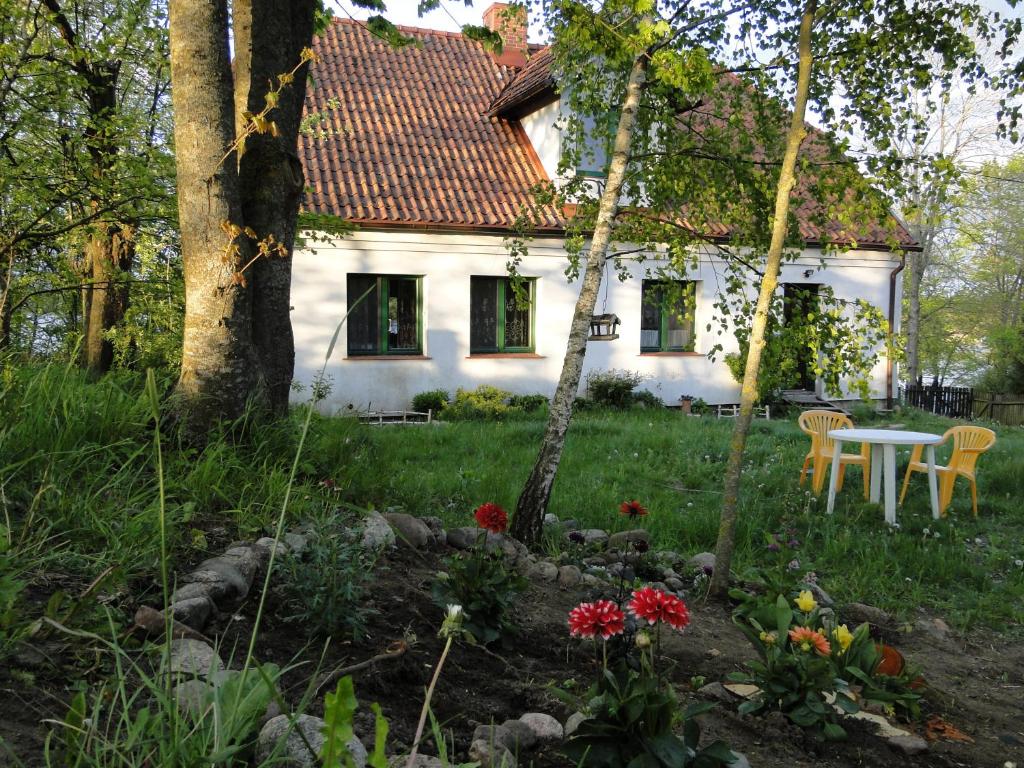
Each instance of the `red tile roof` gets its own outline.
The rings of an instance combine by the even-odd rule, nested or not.
[[[498,65],[480,44],[455,33],[401,27],[402,33],[414,37],[420,45],[394,49],[357,22],[336,19],[313,45],[319,59],[312,69],[313,82],[305,108],[308,130],[300,136],[299,147],[308,189],[303,208],[311,212],[334,215],[361,224],[509,229],[522,206],[533,206],[532,186],[547,177],[519,124],[486,115],[489,105],[515,75],[515,70]],[[541,228],[558,228],[561,222],[553,209],[541,213]]]
[[[416,39],[419,45],[395,49],[369,32],[362,22],[335,20],[313,45],[319,59],[312,67],[313,84],[305,106],[307,130],[300,134],[299,147],[308,189],[303,206],[307,211],[338,216],[360,225],[509,230],[523,207],[535,207],[530,187],[547,178],[537,155],[515,118],[556,98],[549,49],[536,50],[521,71],[497,64],[479,43],[453,33],[400,26],[403,33]],[[816,207],[806,202],[796,208],[801,235],[809,242],[845,241],[851,238],[838,223],[819,226]],[[856,237],[861,247],[886,248],[886,234],[877,222],[862,225]],[[561,230],[564,219],[553,207],[536,213],[539,229]],[[707,237],[727,239],[728,227],[707,221],[699,228]],[[901,226],[896,239],[905,246],[914,242]]]

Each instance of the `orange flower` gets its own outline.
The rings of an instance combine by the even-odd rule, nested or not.
[[[827,640],[822,634],[809,628],[803,627],[799,627],[789,631],[788,635],[794,646],[805,652],[810,652],[812,649],[820,655],[825,657],[829,656],[831,649]]]

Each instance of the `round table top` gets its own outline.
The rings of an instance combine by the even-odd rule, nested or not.
[[[910,445],[918,444],[927,445],[937,444],[943,440],[943,436],[929,433],[883,429],[846,428],[828,431],[828,436],[834,440],[847,441],[854,441],[875,444]]]

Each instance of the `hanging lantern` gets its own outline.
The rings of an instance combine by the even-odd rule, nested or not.
[[[617,315],[609,313],[592,316],[590,323],[590,330],[589,341],[611,341],[619,338],[618,329],[620,321]]]

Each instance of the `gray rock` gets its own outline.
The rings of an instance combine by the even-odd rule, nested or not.
[[[569,531],[577,530],[579,528],[579,524],[577,520],[569,518],[571,519],[562,520],[561,523],[564,530]]]
[[[376,511],[370,511],[364,521],[361,543],[364,549],[378,551],[394,547],[396,542],[396,535],[382,514]]]
[[[201,714],[206,703],[206,695],[214,689],[208,682],[198,679],[190,679],[175,685],[173,693],[179,710],[187,713],[195,719]]]
[[[482,724],[475,727],[472,737],[472,741],[484,741],[491,745],[503,747],[508,750],[514,752],[516,747],[516,741],[515,734],[508,728],[503,725]]]
[[[696,693],[706,698],[712,699],[731,706],[736,703],[737,697],[732,694],[719,682],[712,682],[701,687]]]
[[[210,594],[215,602],[228,601],[243,598],[247,595],[252,582],[251,578],[247,578],[235,565],[232,561],[222,557],[217,557],[202,562],[196,569],[185,577],[184,582],[189,583],[202,583],[210,585]]]
[[[548,582],[552,582],[559,576],[559,568],[552,562],[543,560],[538,562],[531,568],[530,575],[531,578]]]
[[[564,731],[560,722],[549,714],[534,712],[522,715],[519,720],[532,730],[539,744],[545,744],[559,742],[564,738]]]
[[[520,556],[524,557],[529,554],[528,549],[519,542],[504,535],[487,532],[484,540],[487,551],[501,551],[510,561],[515,562]],[[447,543],[455,549],[464,550],[475,548],[482,537],[481,529],[470,527],[453,528],[447,532]]]
[[[171,604],[183,601],[196,598],[212,599],[210,585],[199,582],[193,583],[186,583],[176,588],[171,594],[170,598]]]
[[[558,517],[552,513],[545,513],[543,520],[543,524],[545,527],[555,525],[559,525],[560,521]]]
[[[417,754],[412,763],[412,768],[445,768],[440,758]],[[408,764],[408,755],[396,755],[389,759],[388,764],[389,768],[405,768]]]
[[[923,738],[914,734],[909,734],[898,736],[890,736],[886,738],[886,742],[892,747],[909,756],[920,754],[928,751],[929,747],[928,742]]]
[[[576,566],[572,565],[565,565],[558,568],[558,575],[557,579],[558,585],[564,589],[575,587],[580,583],[582,576],[580,569]]]
[[[394,531],[400,544],[415,549],[423,549],[429,546],[434,537],[429,527],[419,519],[407,513],[391,512],[384,514],[385,518]]]
[[[605,530],[597,528],[590,528],[581,530],[577,532],[583,536],[585,545],[602,545],[607,543],[609,539],[609,535]],[[565,535],[568,537],[568,533]]]
[[[288,715],[279,715],[266,723],[260,731],[256,748],[256,762],[261,763],[268,760],[283,738],[285,743],[277,750],[275,765],[290,768],[317,768],[320,764],[318,754],[324,742],[322,731],[325,722],[320,718],[308,715],[299,715],[295,720],[294,728],[290,728]],[[361,741],[354,736],[347,744],[355,766],[359,768],[365,768],[367,761],[367,752]]]
[[[172,672],[187,675],[193,677],[209,677],[223,671],[224,667],[223,661],[212,647],[206,643],[195,639],[176,639],[171,641],[170,660],[170,668]]]
[[[578,729],[579,725],[588,718],[581,712],[575,712],[567,718],[564,727],[564,737],[569,738]]]
[[[442,519],[436,516],[429,516],[420,518],[425,525],[430,529],[433,539],[434,545],[442,545],[446,543],[446,534]]]
[[[835,602],[825,590],[816,583],[809,583],[804,585],[811,592],[815,599],[821,606],[830,608],[834,606]]]
[[[748,758],[744,754],[733,750],[733,754],[737,757],[734,761],[728,764],[729,768],[751,768]]]
[[[648,545],[650,540],[650,535],[648,531],[644,529],[634,529],[615,533],[610,536],[608,540],[609,548],[625,550],[629,549],[629,545],[635,542],[643,542]]]
[[[251,545],[246,545],[229,548],[220,558],[232,564],[246,579],[251,586],[253,580],[260,567],[261,559],[258,549]]]
[[[704,570],[708,568],[714,570],[716,559],[714,553],[707,552],[703,552],[695,555],[687,560],[687,568],[694,570]]]
[[[673,577],[666,578],[664,583],[674,592],[681,592],[684,588],[685,584],[681,579]]]
[[[304,552],[308,544],[308,540],[306,536],[296,532],[288,532],[283,535],[284,542],[288,547],[292,554],[299,556]]]
[[[474,740],[471,745],[469,751],[470,760],[478,761],[482,768],[517,768],[517,762],[513,754],[506,748],[497,744],[493,745],[489,742],[484,740]]]
[[[681,575],[672,568],[668,567],[662,570],[662,576],[666,581],[669,579],[681,579]]]
[[[882,626],[891,625],[893,621],[892,617],[885,611],[876,607],[860,603],[851,603],[844,605],[840,612],[841,616],[848,622],[858,625],[866,622],[876,626]]]
[[[950,641],[952,636],[952,630],[944,620],[940,618],[932,619],[920,619],[914,623],[914,630],[927,636],[933,640],[942,643],[946,643]]]
[[[254,545],[264,558],[268,558],[271,551],[276,551],[276,556],[280,557],[288,553],[289,549],[288,545],[283,541],[276,541],[271,537],[262,537],[256,541]]]
[[[213,604],[209,597],[203,596],[189,598],[180,600],[171,604],[170,609],[173,619],[198,631],[204,627],[213,609]]]
[[[581,578],[581,582],[585,587],[594,588],[601,586],[603,582],[599,577],[591,573],[584,573]]]
[[[506,720],[501,726],[511,734],[512,739],[511,744],[506,745],[515,753],[519,754],[524,751],[533,749],[536,745],[538,740],[536,734],[530,726],[520,720]]]

